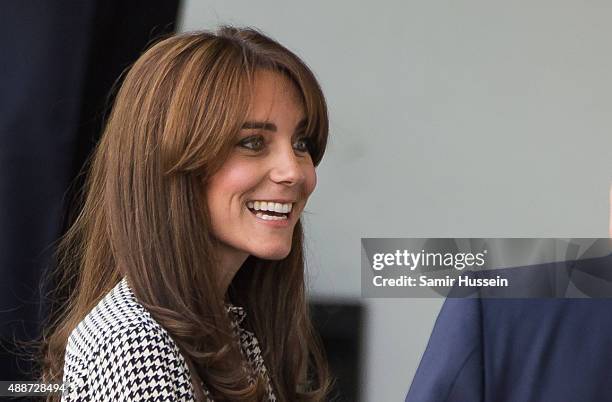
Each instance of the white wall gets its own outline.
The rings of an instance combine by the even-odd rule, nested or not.
[[[209,29],[221,24],[248,25],[261,29],[300,55],[315,70],[330,104],[331,136],[328,151],[318,170],[319,185],[309,204],[306,220],[313,297],[360,299],[360,237],[607,237],[607,194],[612,175],[612,91],[610,37],[612,3],[604,1],[505,1],[475,0],[358,2],[312,0],[308,2],[185,0],[182,16],[182,30]],[[441,300],[364,300],[369,310],[366,344],[365,401],[402,401],[425,346]]]

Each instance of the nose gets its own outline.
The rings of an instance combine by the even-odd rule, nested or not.
[[[295,153],[292,146],[289,146],[287,150],[286,146],[283,150],[276,153],[272,160],[270,172],[270,179],[276,183],[292,186],[302,183],[305,179],[305,174],[300,163],[299,157]]]

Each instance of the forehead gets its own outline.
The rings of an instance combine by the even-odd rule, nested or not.
[[[294,83],[289,78],[278,72],[262,70],[255,73],[248,115],[250,117],[262,118],[271,117],[279,117],[296,118],[301,120],[304,116],[304,109],[302,95]]]

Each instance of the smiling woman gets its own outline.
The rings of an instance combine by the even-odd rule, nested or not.
[[[67,288],[69,295],[44,336],[42,381],[63,381],[68,387],[61,400],[143,400],[316,401],[325,399],[330,381],[323,353],[310,322],[304,286],[303,239],[300,216],[316,184],[315,168],[324,154],[328,131],[327,111],[323,95],[310,69],[293,53],[255,30],[224,27],[216,33],[202,32],[183,34],[161,41],[144,53],[126,75],[92,163],[88,178],[83,209],[60,245],[59,282]]]

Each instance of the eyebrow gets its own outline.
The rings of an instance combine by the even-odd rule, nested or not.
[[[242,125],[242,129],[260,129],[268,131],[277,132],[277,126],[273,123],[265,121],[247,121]],[[295,131],[299,131],[304,129],[307,123],[307,118],[303,118],[297,125]]]

